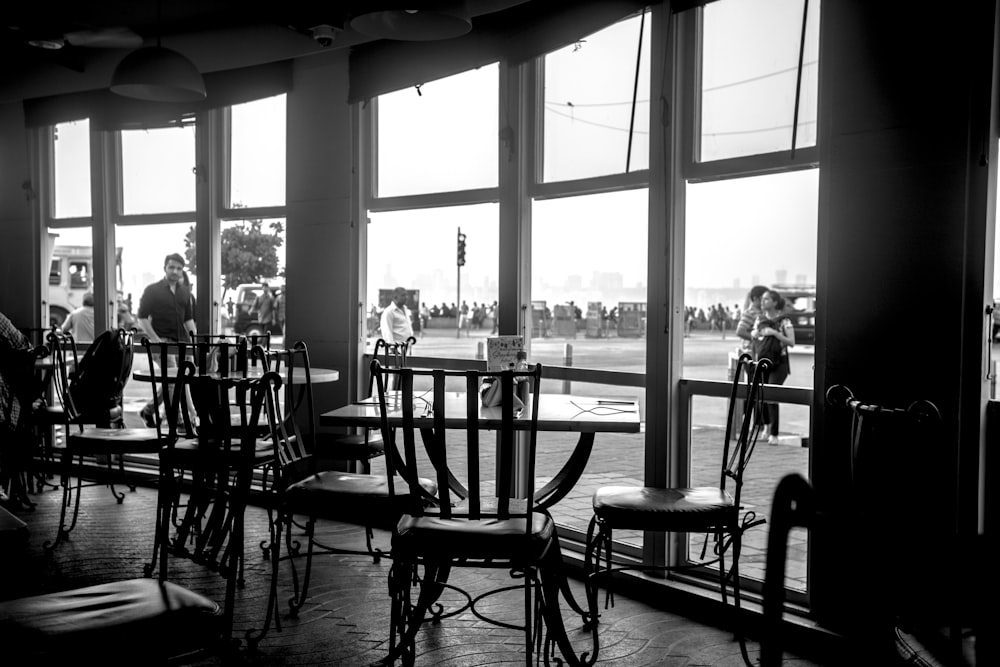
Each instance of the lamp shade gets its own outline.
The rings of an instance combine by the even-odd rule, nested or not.
[[[201,75],[192,62],[178,52],[159,46],[152,46],[138,49],[128,54],[116,67],[112,76],[110,88],[112,92],[124,96],[148,101],[167,102],[191,102],[203,100],[206,96],[205,84]]]
[[[430,41],[454,38],[468,33],[471,29],[471,22],[466,18],[445,12],[418,10],[386,10],[375,11],[360,15],[351,20],[350,25],[354,30],[371,37],[404,41]]]

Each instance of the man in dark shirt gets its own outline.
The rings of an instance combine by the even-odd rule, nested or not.
[[[138,312],[138,323],[140,328],[153,343],[162,340],[173,341],[185,341],[189,339],[189,333],[195,333],[194,314],[191,307],[190,293],[183,283],[182,279],[185,262],[181,255],[175,253],[166,256],[164,266],[165,278],[146,287],[141,297]]]
[[[188,341],[190,334],[196,333],[190,293],[182,280],[185,263],[181,255],[174,253],[166,256],[164,266],[165,278],[146,287],[141,297],[137,315],[139,327],[151,342],[168,341]],[[140,415],[147,426],[155,426],[154,413],[159,407],[151,400],[140,410]]]

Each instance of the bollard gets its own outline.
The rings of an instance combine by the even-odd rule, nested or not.
[[[477,348],[476,359],[479,360],[485,360],[485,341],[480,340],[477,344]]]
[[[573,366],[573,349],[572,344],[567,343],[565,346],[564,358],[563,362],[564,366],[571,367]],[[564,380],[562,384],[562,394],[571,394],[571,382],[568,380]]]

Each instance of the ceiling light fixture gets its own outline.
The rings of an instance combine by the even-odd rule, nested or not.
[[[352,19],[350,24],[353,29],[363,34],[374,38],[407,41],[430,41],[448,39],[461,36],[471,31],[472,26],[469,19],[446,12],[418,10],[395,10],[375,11],[360,15]]]
[[[124,96],[148,101],[165,102],[191,102],[203,100],[207,95],[203,78],[193,63],[178,52],[158,45],[138,49],[130,53],[118,64],[113,73],[110,88],[112,92]]]
[[[140,48],[126,55],[116,67],[112,75],[110,90],[122,96],[148,101],[181,103],[201,101],[207,96],[203,78],[191,61],[179,53],[161,46],[158,33],[156,46]],[[157,2],[157,23],[159,26],[161,5]]]

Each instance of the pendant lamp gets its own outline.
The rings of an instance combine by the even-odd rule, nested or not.
[[[156,46],[144,47],[130,53],[117,65],[112,76],[110,90],[115,93],[127,97],[156,102],[193,102],[203,100],[206,96],[204,80],[193,63],[181,54],[158,44]]]

